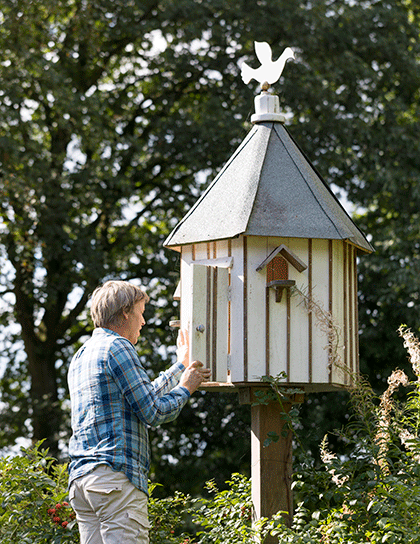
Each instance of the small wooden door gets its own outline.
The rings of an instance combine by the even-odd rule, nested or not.
[[[190,329],[190,342],[191,360],[199,360],[212,370],[211,382],[230,382],[229,353],[230,349],[228,343],[230,325],[229,320],[230,313],[229,308],[229,269],[225,267],[203,265],[192,263],[192,301]]]

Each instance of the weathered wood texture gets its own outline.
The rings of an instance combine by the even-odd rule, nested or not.
[[[293,495],[291,487],[292,477],[292,432],[288,431],[286,437],[281,436],[284,421],[281,417],[281,407],[276,401],[266,405],[251,406],[251,465],[252,497],[256,518],[266,517],[270,518],[274,514],[280,511],[284,512],[286,523],[290,527],[293,514]],[[264,442],[267,437],[268,432],[276,432],[280,437],[278,441],[264,447]],[[283,406],[286,413],[291,409],[291,403]],[[277,541],[268,537],[265,542],[270,544]]]
[[[241,236],[234,240],[195,244],[182,247],[181,270],[181,326],[190,330],[192,360],[199,359],[212,369],[212,382],[209,388],[219,384],[258,383],[261,376],[285,373],[289,384],[298,385],[309,391],[331,390],[349,385],[352,377],[358,370],[358,342],[356,248],[346,241],[312,239]],[[282,268],[276,263],[277,273],[266,259],[280,246],[287,248],[287,252],[279,253],[280,260],[283,254],[289,259]],[[270,287],[276,273],[285,282],[280,301],[275,287]]]

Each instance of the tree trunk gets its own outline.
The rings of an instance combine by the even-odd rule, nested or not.
[[[56,369],[55,368],[55,352],[51,349],[47,350],[42,343],[30,346],[25,342],[26,351],[29,363],[28,367],[31,384],[31,390],[30,401],[32,410],[31,421],[33,430],[32,439],[34,443],[44,439],[42,447],[49,450],[50,455],[54,457],[59,457],[59,451],[58,443],[61,420],[61,409],[58,397]]]

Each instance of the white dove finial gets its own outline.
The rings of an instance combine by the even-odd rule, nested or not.
[[[272,61],[272,53],[270,45],[265,42],[254,42],[255,50],[257,57],[261,64],[260,68],[254,69],[252,68],[244,62],[241,68],[241,73],[244,83],[247,84],[253,79],[257,80],[262,85],[266,83],[270,85],[278,81],[284,68],[285,64],[288,59],[295,58],[293,50],[289,47],[287,47],[276,61]]]

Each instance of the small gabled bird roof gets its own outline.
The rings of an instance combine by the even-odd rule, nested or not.
[[[164,245],[176,249],[181,245],[235,238],[240,235],[348,240],[364,252],[372,252],[373,248],[352,220],[328,186],[305,156],[282,123],[269,121],[257,123],[208,188],[167,238]]]

